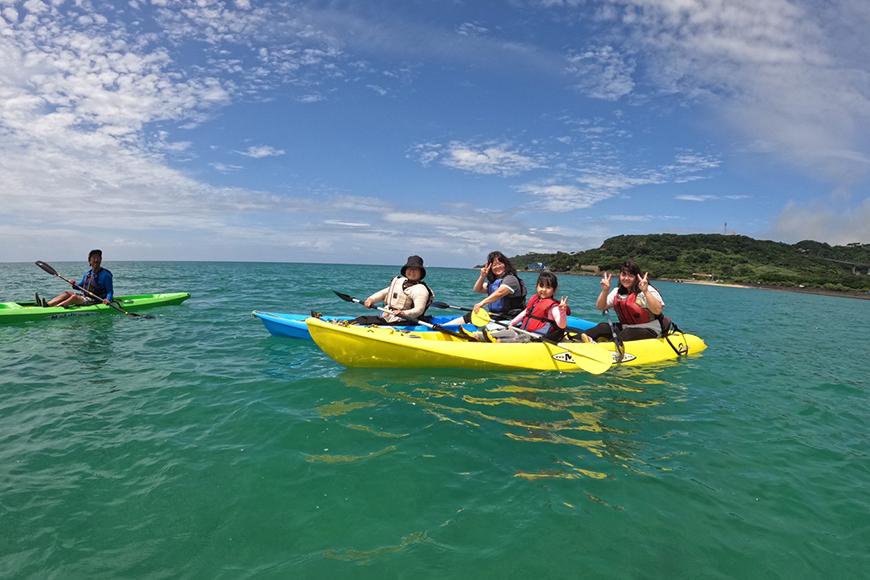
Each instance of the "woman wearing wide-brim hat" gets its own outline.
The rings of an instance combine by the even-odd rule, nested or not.
[[[409,319],[419,319],[425,316],[426,311],[434,299],[434,293],[423,280],[427,276],[422,257],[416,255],[408,256],[406,264],[401,267],[400,274],[392,279],[389,286],[371,295],[363,303],[368,308],[372,308],[382,301],[391,312],[375,316],[362,316],[355,319],[352,323],[361,324],[407,324]]]

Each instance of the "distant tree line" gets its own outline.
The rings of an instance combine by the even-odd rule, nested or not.
[[[654,278],[680,279],[710,279],[723,282],[794,287],[801,286],[843,291],[870,291],[870,244],[851,244],[847,246],[834,246],[806,239],[794,245],[736,235],[706,234],[655,234],[651,235],[622,235],[607,239],[600,248],[569,253],[557,252],[552,254],[530,253],[510,258],[519,269],[538,262],[555,272],[590,272],[580,266],[596,266],[602,270],[615,270],[627,259],[633,259]],[[852,272],[855,264],[859,265],[857,274]]]

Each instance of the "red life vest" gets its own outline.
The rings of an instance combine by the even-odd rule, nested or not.
[[[648,309],[644,308],[637,304],[637,300],[638,294],[632,293],[626,295],[617,293],[614,299],[613,307],[617,314],[619,321],[623,324],[631,325],[647,323],[656,319],[656,316],[651,313]]]
[[[553,306],[559,306],[559,302],[551,298],[540,298],[536,293],[528,302],[524,316],[519,325],[521,329],[546,335],[555,324],[550,312]]]

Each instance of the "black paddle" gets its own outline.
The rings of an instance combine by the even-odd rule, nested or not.
[[[61,275],[50,265],[42,261],[39,260],[34,263],[44,271],[63,280],[75,288],[83,292],[93,298],[102,302],[103,298],[102,298]],[[153,318],[153,316],[128,312],[113,302],[111,300],[108,305],[119,312],[129,316],[147,318]]]
[[[602,314],[606,314],[609,327],[611,331],[612,337],[617,349],[617,355],[616,363],[621,363],[625,355],[625,346],[622,340],[619,338],[614,326],[609,310],[610,309],[605,309]]]
[[[477,342],[476,338],[459,333],[444,327],[440,325],[401,315],[382,307],[375,307],[380,311],[394,315],[414,324],[425,326],[434,330],[471,342]],[[345,301],[364,305],[364,301],[358,299],[349,295],[333,290],[338,297]]]

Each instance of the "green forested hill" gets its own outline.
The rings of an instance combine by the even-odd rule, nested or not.
[[[607,239],[600,248],[581,252],[546,254],[531,253],[511,258],[519,269],[539,261],[555,272],[580,271],[582,266],[592,266],[613,271],[627,258],[634,259],[644,271],[650,271],[650,277],[676,279],[708,278],[724,282],[781,286],[803,286],[833,290],[870,290],[870,244],[851,246],[835,246],[808,240],[792,245],[735,235],[703,234],[678,235],[674,234],[624,235]],[[864,265],[853,275],[852,264]]]

